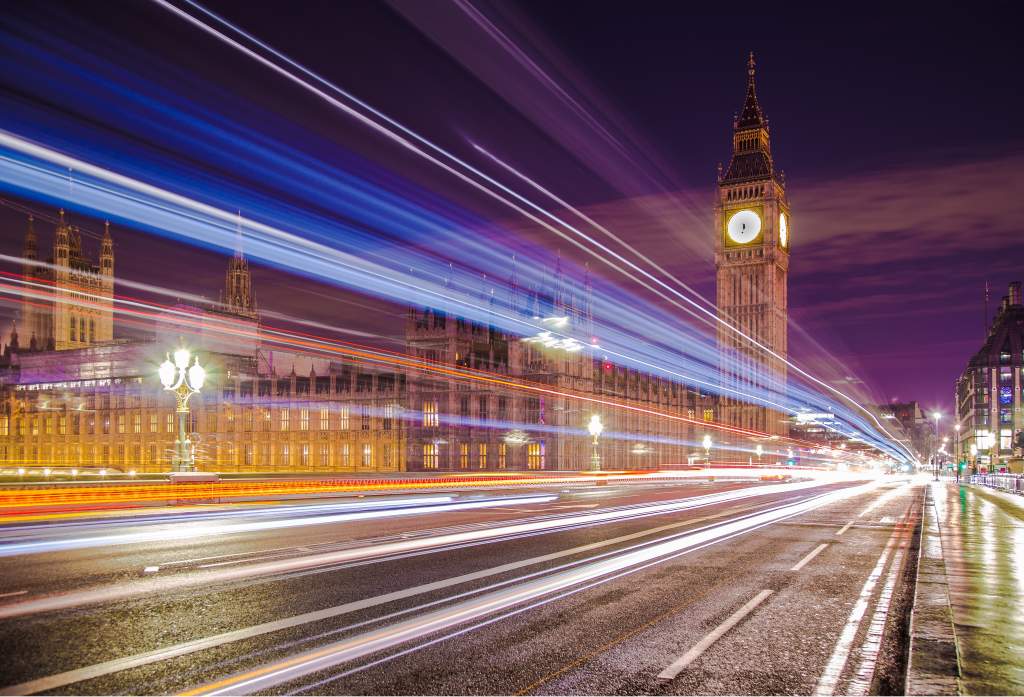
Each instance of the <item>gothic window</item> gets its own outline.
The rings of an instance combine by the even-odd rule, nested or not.
[[[89,341],[91,342],[95,341],[95,322],[92,318],[89,321]]]
[[[438,469],[438,446],[434,443],[427,443],[423,445],[423,465],[424,469]]]
[[[69,319],[69,340],[73,342],[76,341],[76,322],[74,316]]]
[[[87,342],[86,331],[86,322],[85,318],[80,318],[79,323],[79,340],[83,342]]]

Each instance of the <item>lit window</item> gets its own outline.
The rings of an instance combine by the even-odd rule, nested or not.
[[[117,416],[117,433],[121,434],[125,433],[125,417],[122,413]]]
[[[528,459],[527,465],[529,469],[544,469],[544,444],[542,441],[537,443],[529,443],[527,447]]]
[[[329,467],[329,447],[327,443],[321,443],[319,446],[319,465],[325,469]]]
[[[300,465],[304,468],[308,468],[309,464],[309,444],[304,442],[301,446],[300,461]]]
[[[506,468],[506,459],[507,447],[506,443],[502,442],[498,444],[498,468],[502,469]]]
[[[319,426],[320,430],[329,430],[330,426],[330,413],[328,408],[321,408],[319,416]],[[323,464],[327,464],[325,461]]]
[[[427,443],[423,445],[423,465],[424,469],[438,469],[438,446],[434,443]]]
[[[480,443],[478,446],[478,461],[480,469],[485,469],[487,466],[487,443]]]
[[[158,414],[154,412],[150,414],[149,425],[149,433],[156,433],[158,430]]]
[[[437,401],[423,402],[423,414],[422,425],[425,427],[435,427],[439,425],[438,406]]]
[[[350,427],[350,419],[349,421],[350,411],[348,406],[343,406],[338,409],[339,421],[339,430],[348,430]]]
[[[362,463],[363,467],[372,467],[372,445],[368,443],[364,443],[362,450]]]
[[[66,428],[67,416],[60,416],[58,424],[58,435],[66,435]]]
[[[714,420],[714,414],[713,409],[703,409],[703,418],[705,422],[710,422]]]
[[[170,433],[174,431],[174,426],[173,419],[174,421],[174,416],[173,412],[169,412],[166,416],[166,432]]]
[[[302,409],[300,409],[300,423],[299,427],[300,431],[309,431],[309,411],[306,407]]]
[[[133,433],[138,434],[142,432],[142,419],[141,414],[137,413],[133,415]]]
[[[459,447],[459,464],[461,469],[467,469],[469,465],[469,443],[461,443]]]
[[[348,468],[351,464],[350,449],[350,445],[347,443],[343,443],[341,446],[341,465]]]
[[[289,431],[289,416],[290,418],[289,410],[286,408],[280,410],[280,431]]]

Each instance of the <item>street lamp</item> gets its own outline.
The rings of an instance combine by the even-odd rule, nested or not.
[[[159,368],[159,376],[165,390],[173,392],[176,396],[178,420],[178,437],[175,444],[175,450],[172,466],[175,472],[182,472],[196,471],[190,442],[186,436],[186,422],[189,411],[188,404],[189,398],[200,391],[205,381],[205,372],[195,355],[193,364],[189,367],[189,362],[193,358],[188,350],[183,347],[175,351],[173,364],[169,355]]]
[[[931,414],[935,422],[935,436],[937,440],[939,436],[939,421],[942,416],[940,412],[936,411]],[[938,481],[939,456],[937,451],[934,454],[933,466],[934,470],[934,477],[935,481]]]
[[[603,424],[599,414],[593,414],[590,419],[587,426],[587,430],[593,439],[592,466],[594,470],[600,470],[600,456],[598,450],[598,439],[604,429]]]
[[[755,450],[758,458],[759,464],[760,465],[761,464],[761,460],[764,450],[762,445],[758,443]]]
[[[702,445],[705,451],[706,459],[706,464],[709,469],[710,467],[710,451],[713,444],[710,435],[704,434],[702,441]]]

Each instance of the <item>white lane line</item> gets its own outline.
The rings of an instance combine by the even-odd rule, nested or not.
[[[160,568],[159,566],[146,566],[143,570],[143,574],[153,574],[159,572]]]
[[[842,535],[853,525],[854,521],[851,520],[847,523],[839,530],[835,533],[838,537]]]
[[[773,590],[763,590],[749,601],[692,648],[658,674],[657,679],[664,681],[673,680],[677,675],[699,657],[720,638],[742,620],[768,597],[772,594]]]
[[[813,695],[833,695],[840,677],[848,660],[853,642],[867,608],[870,598],[894,547],[899,531],[898,529],[893,532],[864,585],[835,646],[829,661],[814,690]]]
[[[649,536],[662,532],[704,522],[727,514],[723,513],[667,524],[606,540],[502,565],[463,575],[341,605],[186,642],[139,654],[132,655],[44,677],[13,686],[0,688],[0,695],[8,694],[23,695],[61,688],[72,684],[153,663],[281,630],[343,615],[425,593],[485,578],[507,572]],[[762,504],[753,504],[730,512],[735,516],[760,507]]]
[[[884,504],[890,501],[894,498],[908,492],[912,484],[907,482],[881,495],[861,512],[858,517],[862,518],[875,509]]]
[[[792,571],[799,571],[812,560],[829,545],[825,543],[821,544],[813,550],[789,570]]]
[[[894,557],[884,586],[860,651],[861,663],[855,676],[847,687],[847,694],[860,697],[867,694],[871,685],[880,652],[883,636],[904,550],[900,549]]]
[[[3,598],[23,595],[28,593],[28,590],[22,590],[10,592],[0,593],[0,598]]]

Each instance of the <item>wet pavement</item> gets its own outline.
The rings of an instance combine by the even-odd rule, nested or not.
[[[1024,497],[979,486],[949,484],[936,485],[933,490],[948,578],[950,600],[961,664],[962,692],[968,694],[1024,694]]]

